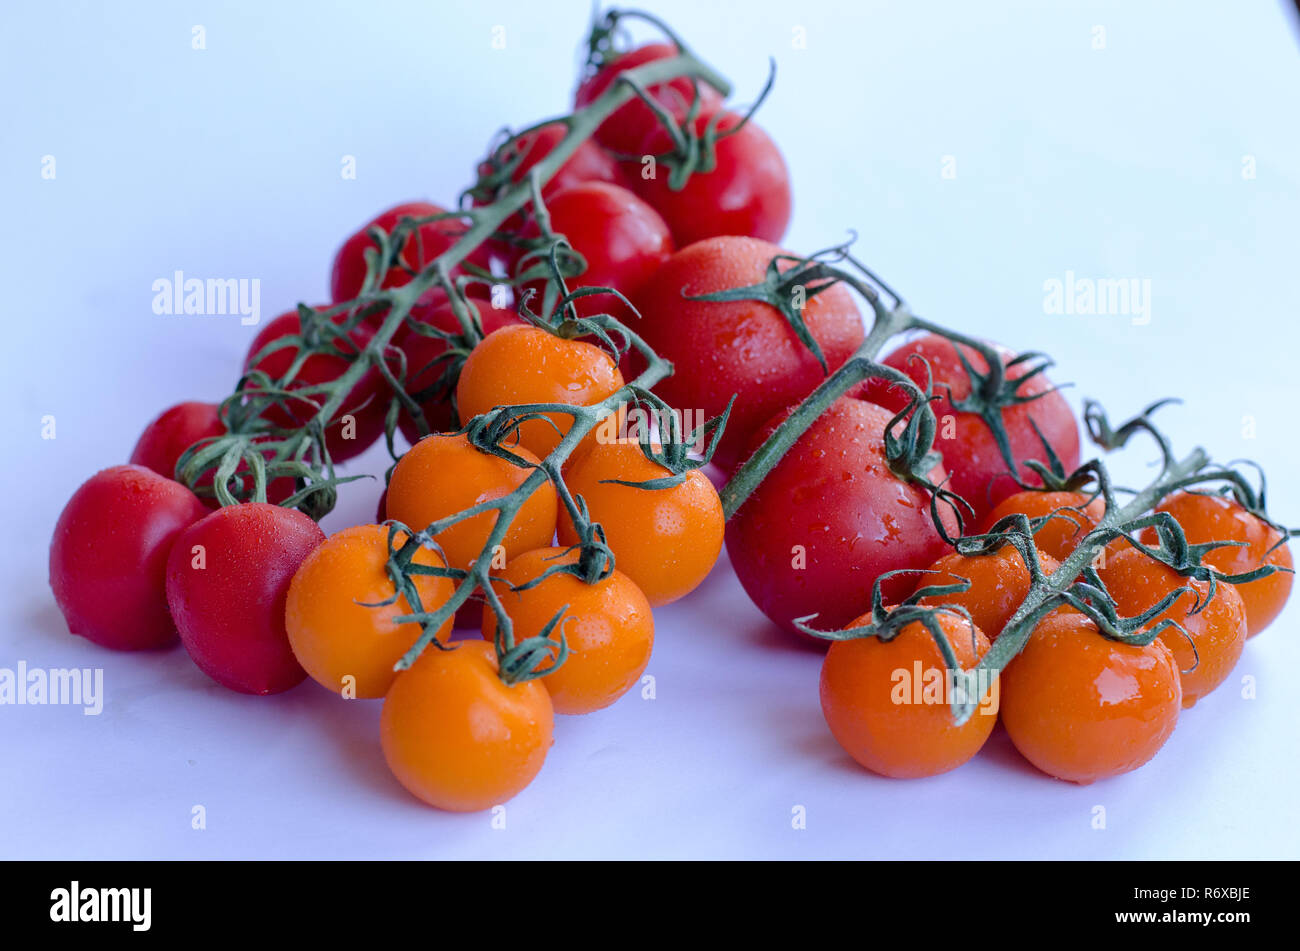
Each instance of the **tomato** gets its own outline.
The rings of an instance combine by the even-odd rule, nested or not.
[[[1160,634],[1159,638],[1170,650],[1180,671],[1183,708],[1189,707],[1223,682],[1232,671],[1243,651],[1247,627],[1245,606],[1234,585],[1221,582],[1215,584],[1214,598],[1208,600],[1211,588],[1208,582],[1186,578],[1136,549],[1128,548],[1114,555],[1099,573],[1122,616],[1133,618],[1151,608],[1167,595],[1181,587],[1191,587],[1197,594],[1184,594],[1172,605],[1153,620],[1147,629],[1166,619],[1177,621],[1186,633],[1170,628]],[[1206,604],[1200,612],[1189,613],[1198,603]]]
[[[447,359],[441,359],[448,349],[448,341],[421,334],[405,325],[395,337],[395,344],[405,353],[407,369],[407,392],[415,394],[438,384],[449,367]],[[454,391],[454,381],[446,393],[435,393],[422,401],[421,405],[431,432],[448,431],[460,428],[451,396]],[[462,329],[451,302],[442,294],[439,303],[412,312],[412,320],[460,336]],[[520,319],[510,310],[493,308],[486,300],[470,297],[468,302],[474,309],[485,334],[505,326],[521,323]],[[421,435],[411,415],[402,410],[399,416],[399,426],[403,434],[413,446]]]
[[[945,466],[952,478],[948,487],[974,506],[976,524],[995,506],[1020,490],[999,451],[991,431],[979,415],[955,411],[948,395],[960,402],[971,395],[970,379],[952,342],[936,334],[924,334],[889,354],[882,363],[909,375],[920,387],[926,383],[926,367],[912,355],[923,357],[928,362],[938,400],[931,404],[940,424],[934,448],[942,452]],[[1078,427],[1068,404],[1041,372],[1024,380],[1015,392],[1022,397],[1037,396],[1028,402],[1002,409],[1001,415],[1013,456],[1020,463],[1019,476],[1028,485],[1038,484],[1040,479],[1022,464],[1027,459],[1046,461],[1041,441],[1032,426],[1035,422],[1068,473],[1080,463]],[[896,412],[908,403],[906,393],[875,377],[866,383],[866,398]],[[962,344],[962,351],[977,372],[986,372],[989,366],[977,352]],[[1010,368],[1006,378],[1015,381],[1025,376],[1025,366]],[[1014,356],[1008,349],[997,348],[1005,363]]]
[[[340,303],[352,300],[359,296],[366,274],[365,252],[369,248],[378,248],[366,231],[372,226],[381,228],[390,236],[403,217],[416,218],[445,213],[447,209],[427,202],[408,202],[386,210],[350,236],[339,249],[333,261],[330,282],[332,303]],[[421,225],[408,236],[400,260],[412,270],[420,271],[453,245],[468,228],[464,222],[455,218],[446,218]],[[405,286],[413,277],[404,267],[394,265],[381,280],[380,287],[385,288]],[[467,259],[485,270],[491,263],[485,247],[480,247]],[[457,266],[449,271],[453,278],[464,272]]]
[[[1038,769],[1057,778],[1081,784],[1128,772],[1150,761],[1173,732],[1183,700],[1178,665],[1166,644],[1158,639],[1145,646],[1129,645],[1103,637],[1092,620],[1074,610],[1056,611],[1038,624],[1022,651],[1002,673],[1001,718],[1012,741],[1021,754]]]
[[[282,692],[300,683],[306,675],[292,653],[285,626],[285,606],[291,580],[304,558],[326,538],[314,520],[297,511],[263,503],[247,503],[219,509],[185,529],[172,547],[167,566],[166,590],[169,607],[184,646],[202,671],[224,686],[243,693],[268,694]]]
[[[602,526],[617,569],[634,581],[652,605],[666,604],[685,596],[702,582],[717,561],[724,537],[724,517],[718,493],[703,472],[697,469],[687,472],[683,483],[666,489],[642,489],[609,481],[642,482],[671,477],[671,471],[647,459],[636,442],[595,443],[565,469],[565,481],[571,493],[585,499],[590,517]],[[561,546],[578,545],[579,538],[566,509],[561,509],[558,533]]]
[[[511,591],[509,586],[519,587],[542,575],[549,566],[576,563],[579,554],[556,547],[531,550],[512,560],[499,576],[503,583],[493,584],[511,621],[515,643],[540,635],[545,626],[563,609],[562,628],[570,654],[559,668],[543,677],[555,711],[562,714],[585,714],[609,706],[635,685],[649,662],[654,640],[654,625],[650,602],[633,581],[617,569],[608,578],[591,585],[570,574],[556,574],[527,590]],[[498,623],[494,611],[483,610],[483,635],[486,642],[495,642]],[[551,639],[559,643],[559,630],[552,630]]]
[[[640,98],[636,97],[618,108],[600,124],[595,139],[607,148],[626,154],[637,154],[648,131],[659,126],[659,119]],[[657,41],[619,55],[581,83],[575,95],[575,108],[584,108],[609,89],[619,74],[639,66],[678,55],[677,46]],[[690,78],[683,77],[650,86],[646,90],[655,101],[679,121],[683,120],[698,91],[701,110],[711,112],[721,104],[722,98],[717,91],[703,82],[693,83]]]
[[[967,608],[975,625],[994,641],[1029,593],[1032,578],[1017,548],[1008,544],[992,555],[966,556],[953,551],[943,556],[930,566],[930,570],[939,574],[918,576],[917,586],[951,585],[962,577],[970,582],[970,588],[963,592],[923,598],[919,603],[926,605],[952,605]],[[1045,575],[1050,575],[1060,565],[1049,555],[1039,550],[1039,566]]]
[[[425,650],[413,666],[399,675],[385,697],[381,717],[382,748],[390,769],[399,782],[417,798],[440,809],[461,812],[480,811],[508,801],[528,785],[540,770],[553,741],[553,712],[546,688],[537,679],[509,686],[500,680],[493,646],[481,641],[461,641],[451,651]]]
[[[564,339],[535,326],[506,326],[488,335],[467,357],[457,388],[457,403],[463,421],[485,413],[498,406],[544,403],[590,406],[607,399],[623,387],[625,381],[616,364],[602,348],[583,340]],[[541,459],[550,453],[572,426],[572,417],[562,413],[550,413],[548,419],[533,419],[522,424],[518,429],[521,445]]]
[[[993,680],[988,698],[982,697],[972,716],[958,727],[951,714],[952,676],[930,631],[918,621],[905,625],[891,640],[868,637],[832,642],[824,660],[820,678],[821,705],[827,724],[836,740],[860,765],[878,774],[895,778],[919,778],[951,771],[972,758],[987,740],[997,720],[997,683]],[[941,612],[937,617],[940,628],[963,670],[972,669],[990,647],[986,637],[964,619]],[[870,614],[851,621],[845,628],[870,624]]]
[[[418,531],[481,502],[503,497],[518,488],[534,470],[519,467],[474,447],[465,435],[435,434],[419,441],[399,460],[391,475],[385,503],[386,516]],[[553,536],[558,500],[554,486],[547,480],[526,499],[503,538],[504,560],[530,549],[550,545]],[[484,512],[447,527],[435,537],[452,568],[468,569],[479,556],[497,520],[497,512]],[[524,448],[512,447],[511,452],[534,464],[538,458]]]
[[[871,604],[872,585],[880,574],[893,569],[920,568],[935,560],[946,547],[931,518],[929,494],[920,486],[900,480],[887,466],[882,439],[891,414],[880,408],[853,398],[842,398],[831,405],[796,442],[731,519],[726,531],[726,546],[738,578],[755,604],[775,623],[796,632],[791,620],[816,613],[815,626],[822,629],[841,627]],[[896,602],[912,591],[916,579],[898,575],[882,584],[882,593],[887,601]],[[957,524],[945,506],[939,506],[948,533],[954,536]],[[755,445],[784,417],[784,413],[754,437]],[[937,483],[944,476],[940,466],[928,476]]]
[[[583,287],[612,287],[629,297],[636,294],[675,249],[667,226],[656,211],[627,189],[605,182],[590,182],[571,187],[557,193],[548,205],[553,231],[564,235],[572,246],[585,259],[586,268],[577,278],[565,279],[570,291]],[[613,295],[603,294],[580,299],[577,303],[578,313],[583,316],[606,312],[630,324],[634,319],[630,309]],[[538,294],[531,304],[535,312],[541,308],[545,281],[529,282]],[[537,237],[541,233],[534,222],[523,230],[526,237]],[[530,268],[538,261],[530,259],[520,263]]]
[[[117,651],[168,647],[176,642],[176,629],[168,610],[165,589],[166,562],[173,543],[186,527],[209,513],[203,503],[184,486],[138,465],[122,465],[99,471],[76,490],[61,513],[55,527],[49,555],[50,585],[70,632]]]
[[[1069,557],[1087,533],[1097,526],[1105,514],[1104,502],[1100,497],[1090,498],[1087,493],[1062,491],[1054,492],[1027,490],[1009,496],[992,509],[984,519],[982,532],[988,532],[995,523],[1008,515],[1022,514],[1030,518],[1043,518],[1056,511],[1056,516],[1048,520],[1034,535],[1036,549],[1059,561]]]
[[[685,248],[669,258],[634,301],[643,317],[633,327],[657,353],[674,363],[675,373],[655,387],[670,405],[714,417],[725,410],[733,394],[737,397],[714,460],[725,469],[737,463],[750,434],[774,415],[802,399],[824,380],[825,374],[812,352],[803,344],[780,311],[764,302],[750,300],[715,302],[682,299],[760,283],[772,258],[788,253],[773,244],[742,237],[717,237]],[[863,340],[862,317],[848,290],[840,284],[808,296],[802,313],[809,330],[821,348],[830,370],[835,370],[851,356]]]
[[[396,625],[392,619],[412,612],[404,594],[393,603],[372,606],[392,599],[396,589],[386,567],[388,558],[387,527],[378,525],[359,525],[331,535],[306,557],[291,581],[285,608],[285,623],[293,653],[308,675],[330,691],[358,699],[383,697],[395,677],[394,666],[421,635],[420,625],[410,622]],[[451,597],[454,589],[452,579],[416,574],[415,583],[424,611],[434,611]],[[446,565],[435,551],[423,549],[415,556],[415,564],[439,567]],[[453,627],[451,618],[436,633],[441,641]],[[394,543],[400,545],[405,536],[400,534]]]
[[[176,463],[185,450],[200,440],[224,435],[227,430],[220,420],[217,404],[195,401],[186,401],[170,407],[148,424],[135,445],[128,461],[132,464],[143,466],[168,479],[175,478]]]
[[[332,459],[337,463],[361,454],[383,435],[388,399],[387,388],[379,371],[372,367],[366,370],[361,379],[348,393],[335,417],[326,427],[326,440]],[[313,354],[306,359],[289,386],[290,390],[322,385],[336,379],[348,370],[350,361],[369,341],[374,332],[363,325],[348,333],[348,343],[337,341],[333,348],[339,352]],[[245,361],[245,370],[259,369],[277,381],[289,370],[298,352],[297,346],[281,347],[254,363],[254,358],[273,341],[302,333],[298,311],[289,311],[268,322],[254,338]],[[318,393],[267,408],[262,415],[275,426],[288,429],[301,428],[313,418],[327,397]]]
[[[714,168],[694,172],[679,191],[670,187],[670,157],[652,165],[641,165],[631,177],[633,189],[662,215],[679,246],[684,247],[701,240],[724,235],[738,235],[779,243],[786,231],[790,220],[792,201],[788,170],[776,144],[752,119],[739,127],[742,117],[732,112],[703,113],[693,122],[696,132],[702,135],[712,121],[720,137],[716,142]],[[642,155],[662,156],[674,149],[670,134],[661,126],[651,129],[639,147]]]
[[[1169,497],[1157,507],[1157,511],[1168,512],[1179,522],[1190,544],[1201,544],[1216,541],[1238,541],[1248,545],[1214,549],[1204,557],[1204,564],[1226,574],[1242,574],[1267,564],[1286,569],[1293,568],[1292,556],[1288,545],[1273,548],[1282,537],[1278,531],[1247,511],[1233,499],[1181,491]],[[1274,621],[1284,607],[1292,588],[1293,576],[1288,569],[1236,586],[1245,606],[1249,637],[1258,634]],[[1143,535],[1143,541],[1153,545],[1157,537],[1153,529],[1146,529]]]

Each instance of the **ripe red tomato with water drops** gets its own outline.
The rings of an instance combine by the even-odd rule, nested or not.
[[[291,650],[285,625],[285,606],[291,578],[308,554],[326,539],[314,520],[298,511],[264,503],[247,503],[219,509],[182,531],[172,548],[167,565],[166,589],[168,604],[182,642],[198,667],[215,681],[237,692],[262,695],[284,692],[307,677]]]
[[[925,334],[891,352],[882,362],[908,375],[919,387],[926,384],[926,367],[914,355],[928,362],[935,394],[941,398],[931,404],[939,423],[935,444],[951,477],[948,487],[974,506],[975,517],[967,520],[972,528],[1000,502],[1020,490],[983,419],[973,413],[956,411],[951,403],[971,396],[971,380],[958,355],[958,345],[938,334]],[[1034,429],[1035,423],[1068,473],[1079,465],[1080,453],[1078,426],[1069,405],[1042,372],[1025,379],[1029,367],[1017,366],[1007,370],[1008,380],[1025,380],[1015,390],[1022,397],[1035,397],[1027,402],[1002,408],[1001,415],[1011,450],[1019,465],[1019,478],[1032,486],[1042,483],[1023,463],[1027,458],[1046,461],[1042,443]],[[902,409],[909,400],[903,390],[875,377],[865,384],[865,398],[894,412]],[[962,352],[977,372],[986,372],[989,366],[979,352],[960,344]],[[1013,351],[997,346],[1004,363],[1014,357]]]
[[[825,372],[780,311],[762,300],[698,301],[685,298],[761,283],[774,256],[788,254],[775,244],[744,237],[716,237],[685,248],[670,257],[633,300],[643,318],[631,325],[657,353],[674,363],[675,372],[655,388],[674,407],[712,418],[725,410],[733,394],[737,397],[714,460],[726,469],[738,462],[750,434],[777,413],[802,399],[825,379]],[[849,291],[840,284],[809,296],[801,314],[813,338],[818,342],[831,372],[843,364],[861,343],[864,335],[862,317]],[[626,361],[624,376],[632,380],[644,365],[635,354]]]
[[[187,448],[202,439],[214,438],[225,434],[226,430],[219,417],[217,404],[197,401],[186,401],[170,407],[149,423],[139,438],[128,460],[132,464],[143,466],[166,478],[174,478],[177,461]]]
[[[752,119],[741,125],[742,116],[731,112],[704,113],[694,120],[693,127],[701,136],[712,122],[719,137],[715,144],[715,163],[711,169],[692,174],[681,189],[673,190],[666,161],[661,158],[652,166],[643,164],[629,175],[634,190],[661,213],[680,247],[718,235],[741,235],[778,243],[784,237],[791,216],[792,200],[788,169],[776,144]],[[674,147],[668,131],[659,125],[648,134],[639,149],[643,155],[665,156]]]
[[[360,455],[383,434],[388,399],[387,388],[380,373],[370,367],[346,396],[334,418],[326,427],[326,440],[332,459],[338,462]],[[345,340],[336,340],[333,345],[334,352],[313,354],[300,367],[289,387],[293,390],[326,384],[340,377],[349,367],[349,357],[355,357],[373,336],[373,331],[363,324],[350,331]],[[266,324],[254,338],[245,361],[245,370],[259,369],[278,381],[289,369],[299,352],[295,345],[284,346],[254,361],[261,351],[274,341],[302,333],[302,325],[297,311],[290,311],[278,316]],[[262,415],[274,425],[283,428],[300,428],[312,419],[327,397],[317,392],[279,405],[269,406]],[[353,418],[353,425],[346,424],[345,415]],[[342,323],[344,318],[338,315],[333,322]]]
[[[726,547],[738,578],[754,603],[775,623],[795,633],[791,620],[817,613],[812,625],[821,630],[839,629],[870,607],[873,584],[881,573],[895,569],[924,568],[948,549],[932,519],[928,491],[895,475],[888,467],[882,440],[892,414],[877,406],[847,397],[834,402],[795,443],[733,517],[726,529]],[[886,580],[881,590],[887,603],[897,603],[917,584],[914,576],[902,575]],[[755,447],[789,414],[783,412],[753,437]],[[945,505],[938,507],[950,537],[956,533],[956,521]],[[944,477],[941,465],[927,475],[936,484]]]
[[[168,610],[165,591],[165,569],[172,544],[184,529],[209,513],[203,502],[184,486],[138,465],[121,465],[100,471],[78,488],[64,508],[56,524],[49,552],[50,585],[70,631],[102,646],[122,651],[166,647],[176,642],[176,630]]]
[[[637,293],[674,251],[673,239],[666,224],[655,210],[627,189],[605,182],[589,182],[566,189],[556,194],[548,205],[553,231],[565,235],[571,246],[585,259],[586,267],[581,274],[565,281],[571,291],[581,287],[613,287],[630,298]],[[580,316],[607,313],[627,322],[633,322],[635,315],[614,295],[602,294],[580,299],[577,308]],[[535,222],[524,228],[525,236],[536,238],[540,233]],[[541,295],[545,287],[542,280],[528,284]],[[535,311],[542,306],[540,298],[534,298],[532,306]],[[538,260],[534,258],[520,263],[530,268]]]
[[[596,140],[608,149],[630,155],[637,154],[649,130],[659,126],[659,120],[650,107],[638,97],[621,106],[602,122],[595,134]],[[676,56],[679,52],[675,44],[655,41],[617,56],[580,84],[575,95],[575,108],[584,108],[609,89],[620,74],[639,66]],[[701,111],[712,112],[722,103],[719,92],[703,82],[695,83],[689,78],[683,77],[650,86],[646,90],[655,101],[679,121],[685,117],[698,89]]]
[[[330,282],[331,301],[335,303],[349,301],[359,296],[366,274],[365,250],[378,246],[367,233],[369,227],[380,227],[390,236],[403,217],[417,218],[446,213],[447,209],[429,202],[408,202],[388,209],[349,236],[337,252],[332,266]],[[408,238],[400,259],[407,267],[395,266],[389,269],[380,282],[382,288],[405,286],[413,278],[408,269],[419,271],[452,246],[467,229],[465,222],[456,218],[446,218],[420,225]],[[491,265],[487,248],[480,246],[467,259],[485,270]],[[452,269],[451,276],[455,277],[464,271],[458,267]]]

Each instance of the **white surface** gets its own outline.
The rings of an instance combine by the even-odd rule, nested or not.
[[[544,772],[508,809],[506,830],[492,830],[489,815],[445,816],[415,803],[387,774],[377,742],[378,705],[337,701],[310,683],[278,699],[239,697],[208,681],[183,654],[115,655],[68,635],[46,587],[46,544],[63,501],[92,471],[124,460],[143,422],[174,401],[224,396],[253,331],[231,317],[166,319],[150,313],[151,282],[178,269],[197,277],[260,277],[264,320],[302,299],[321,299],[334,246],[375,211],[415,196],[451,201],[494,130],[564,110],[588,4],[557,4],[260,4],[6,5],[0,16],[0,89],[4,89],[0,256],[10,354],[2,379],[5,430],[2,666],[104,667],[107,703],[99,718],[68,707],[0,707],[0,857],[1300,857],[1293,672],[1300,664],[1296,605],[1249,647],[1236,675],[1257,678],[1258,700],[1244,701],[1232,682],[1188,713],[1156,761],[1131,775],[1083,789],[1048,780],[1023,763],[1000,732],[976,760],[946,777],[907,783],[882,780],[854,766],[829,737],[816,701],[819,654],[786,641],[749,603],[724,562],[690,602],[659,611],[653,702],[631,695],[603,714],[561,721]],[[928,316],[1058,357],[1058,376],[1122,414],[1172,392],[1187,400],[1163,419],[1179,447],[1202,443],[1224,460],[1247,454],[1267,466],[1275,515],[1300,523],[1295,420],[1296,221],[1300,219],[1297,35],[1280,3],[1011,4],[998,13],[976,4],[681,3],[654,7],[752,97],[775,55],[778,84],[760,119],[782,146],[793,173],[797,214],[787,244],[808,251],[859,230],[858,252]],[[1066,274],[1152,280],[1152,322],[1043,314],[1043,282]],[[371,518],[376,487],[351,487],[327,528]],[[1137,480],[1152,453],[1140,447],[1118,471]],[[357,156],[358,180],[340,179],[341,156]],[[39,438],[43,415],[57,416],[57,440]],[[56,156],[57,179],[40,179],[41,156]],[[206,27],[207,49],[191,50],[192,25]],[[491,49],[490,29],[505,25],[507,49]],[[206,807],[207,830],[190,829],[194,805]],[[791,829],[793,807],[807,807],[807,830]],[[807,28],[807,50],[791,49],[794,26]],[[1107,830],[1090,827],[1095,805],[1106,807]],[[1256,156],[1258,177],[1242,179],[1244,155]],[[957,178],[939,175],[946,155],[956,157]],[[1106,48],[1093,50],[1094,26],[1105,27]],[[382,469],[375,452],[352,471]]]

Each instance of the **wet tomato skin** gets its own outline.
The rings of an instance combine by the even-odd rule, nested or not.
[[[220,421],[217,404],[197,401],[186,401],[170,407],[149,423],[139,438],[128,460],[131,464],[141,465],[166,478],[175,478],[176,463],[185,450],[201,439],[212,438],[225,434],[226,428]]]

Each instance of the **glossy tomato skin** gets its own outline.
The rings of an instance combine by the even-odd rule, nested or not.
[[[995,523],[1012,514],[1022,514],[1030,518],[1043,518],[1055,512],[1057,516],[1046,521],[1034,537],[1036,548],[1060,562],[1071,555],[1087,533],[1099,524],[1105,513],[1104,501],[1099,497],[1093,498],[1079,492],[1026,490],[1007,497],[994,507],[985,518],[981,531],[988,532]]]
[[[919,576],[916,587],[950,585],[963,578],[971,583],[965,592],[923,598],[919,603],[929,606],[948,605],[964,607],[970,614],[972,621],[992,641],[996,639],[1029,593],[1032,579],[1024,561],[1015,546],[1008,545],[993,554],[968,557],[953,551],[946,554],[929,567],[935,574]],[[1055,559],[1039,550],[1039,565],[1044,575],[1049,575],[1059,567]]]
[[[741,115],[722,111],[716,120],[717,133],[731,133],[716,140],[714,168],[692,174],[680,190],[671,189],[669,169],[661,163],[641,166],[630,174],[633,189],[662,215],[680,247],[721,235],[740,235],[777,243],[784,237],[791,215],[792,201],[788,169],[776,144],[752,119],[740,127]],[[650,132],[640,147],[643,155],[661,155],[672,151],[671,137],[661,126]],[[715,115],[702,113],[695,121],[695,129],[702,134]]]
[[[928,361],[938,399],[932,405],[940,424],[935,444],[951,477],[949,487],[974,507],[976,524],[1000,502],[1020,490],[998,450],[992,433],[978,415],[956,412],[948,398],[949,388],[957,401],[970,396],[970,379],[952,342],[936,334],[924,334],[892,352],[881,362],[910,376],[920,387],[926,384],[926,368],[913,354]],[[1059,392],[1050,392],[1052,385],[1041,373],[1023,383],[1017,391],[1022,396],[1044,395],[1001,411],[1013,456],[1020,464],[1026,459],[1044,460],[1043,448],[1030,420],[1035,422],[1060,459],[1066,472],[1074,471],[1080,461],[1078,426],[1068,405]],[[865,387],[866,398],[896,412],[908,403],[905,393],[875,377]],[[977,352],[962,345],[962,349],[976,371],[987,371],[987,364]],[[1019,477],[1030,485],[1039,483],[1038,477],[1021,464]],[[951,439],[945,436],[945,417],[952,417]],[[1012,380],[1023,376],[1023,369],[1013,369],[1008,375]],[[1005,363],[1014,354],[999,347]]]
[[[188,400],[170,407],[148,424],[135,445],[128,461],[132,464],[143,466],[168,479],[175,478],[176,463],[185,450],[201,439],[212,438],[225,434],[226,428],[220,421],[217,404]]]
[[[1244,546],[1225,547],[1211,551],[1204,557],[1204,563],[1226,574],[1242,574],[1266,564],[1288,569],[1293,568],[1293,559],[1288,544],[1273,548],[1281,538],[1280,533],[1230,499],[1187,492],[1179,492],[1167,498],[1156,509],[1170,514],[1179,522],[1190,544],[1226,541],[1246,542]],[[1236,586],[1245,606],[1248,624],[1248,636],[1254,637],[1272,623],[1281,612],[1290,594],[1294,576],[1289,570],[1277,572]],[[1142,537],[1149,543],[1154,543],[1156,536],[1153,530],[1147,529]]]
[[[1154,619],[1147,629],[1166,619],[1178,622],[1184,631],[1171,628],[1161,633],[1158,637],[1170,650],[1180,671],[1184,709],[1190,707],[1199,699],[1212,691],[1227,678],[1241,656],[1247,634],[1246,608],[1234,585],[1219,582],[1211,599],[1209,582],[1188,579],[1136,549],[1127,548],[1111,557],[1099,573],[1121,616],[1134,617],[1148,610],[1170,593],[1182,587],[1192,588],[1196,595],[1186,594]],[[1201,611],[1190,613],[1198,603],[1205,604]]]
[[[407,369],[407,392],[416,393],[437,383],[445,369],[445,362],[434,363],[447,351],[447,341],[419,333],[405,325],[394,338],[394,343],[405,354]],[[431,432],[451,431],[460,427],[449,392],[441,398],[436,394],[423,401],[421,405]],[[452,334],[460,334],[462,330],[451,302],[442,294],[438,303],[412,313],[413,320]],[[493,308],[488,301],[473,296],[468,302],[475,309],[485,335],[503,327],[522,323],[521,319],[511,310]],[[398,420],[400,430],[413,446],[419,439],[420,434],[413,418],[403,410]]]
[[[541,576],[553,564],[574,564],[578,553],[550,547],[529,551],[511,561],[500,575],[503,582],[495,587],[513,627],[515,642],[540,635],[547,624],[563,609],[563,630],[570,654],[561,667],[543,678],[557,714],[586,714],[613,704],[637,683],[650,658],[654,640],[654,622],[650,603],[637,585],[617,568],[608,578],[591,585],[570,574],[555,574],[530,589],[514,590]],[[483,610],[483,640],[493,644],[498,630],[495,612]],[[559,643],[557,631],[550,636]]]
[[[132,650],[168,647],[178,638],[166,601],[165,578],[167,559],[173,543],[185,528],[209,512],[200,500],[184,486],[135,464],[108,468],[91,477],[73,494],[56,523],[49,555],[50,587],[71,631],[111,650]]]
[[[948,683],[949,671],[931,632],[918,622],[907,625],[889,642],[872,637],[838,641],[831,644],[823,663],[820,680],[820,697],[825,720],[838,743],[862,766],[877,774],[894,778],[919,778],[951,771],[973,757],[986,742],[997,720],[997,688],[996,680],[971,717],[961,727],[952,722],[950,693],[946,690],[927,695],[923,686],[929,681]],[[962,618],[942,613],[936,619],[963,670],[972,669],[990,647],[985,635]],[[912,678],[915,670],[922,670],[920,685],[898,679],[900,670]],[[869,615],[852,620],[846,627],[865,626],[872,620]]]
[[[608,149],[625,154],[637,154],[649,130],[659,126],[659,118],[642,100],[635,98],[619,108],[602,122],[596,133],[596,140]],[[581,83],[575,95],[575,108],[585,107],[607,91],[620,73],[648,63],[677,56],[678,50],[675,45],[663,42],[647,44],[622,54]],[[696,95],[696,86],[686,77],[651,86],[647,90],[654,100],[680,121],[684,118]],[[721,95],[707,84],[698,83],[701,111],[713,112],[722,102]]]
[[[932,520],[928,492],[899,479],[888,469],[883,450],[884,428],[891,416],[885,410],[860,400],[843,397],[830,406],[797,441],[728,523],[725,543],[736,574],[752,600],[773,622],[794,633],[793,619],[817,613],[813,626],[824,631],[842,627],[870,606],[875,579],[886,570],[926,567],[947,549]],[[901,574],[882,585],[885,601],[896,602],[912,591],[916,579]],[[955,535],[955,519],[940,505],[948,534]],[[784,413],[753,438],[756,444],[784,417]],[[934,482],[942,478],[942,467],[929,475]]]
[[[676,252],[655,274],[634,301],[643,316],[633,327],[657,353],[671,361],[676,371],[655,389],[676,408],[702,412],[706,418],[722,414],[733,394],[737,398],[713,461],[726,469],[740,462],[750,435],[779,412],[802,399],[825,379],[821,366],[778,310],[760,301],[694,301],[682,299],[760,283],[772,258],[787,253],[771,243],[743,237],[720,237],[703,241]],[[864,339],[862,317],[849,291],[839,284],[809,297],[802,315],[832,372],[847,361]],[[640,370],[640,361],[629,361],[629,378]]]
[[[1030,763],[1050,776],[1083,785],[1134,770],[1152,759],[1173,732],[1183,700],[1178,668],[1172,653],[1160,639],[1140,647],[1103,638],[1094,623],[1076,610],[1055,612],[1039,623],[1023,649],[1002,673],[1001,718],[1015,747]]]
[[[655,210],[627,189],[607,182],[588,182],[557,192],[548,205],[552,229],[564,236],[586,261],[586,271],[566,282],[570,290],[586,287],[612,287],[630,298],[634,297],[674,250],[673,240],[666,224]],[[608,313],[635,326],[631,311],[613,295],[595,295],[578,301],[578,313],[583,316]],[[541,234],[534,222],[523,231],[526,236],[535,237]],[[530,284],[540,295],[544,289],[544,281]],[[533,299],[533,309],[542,307],[540,296]]]
[[[390,236],[403,217],[417,218],[444,213],[448,210],[429,202],[409,202],[395,206],[380,214],[347,238],[336,254],[332,265],[330,283],[332,303],[341,303],[355,299],[360,293],[366,274],[365,251],[378,246],[366,233],[371,226],[382,228]],[[466,224],[456,218],[447,218],[421,225],[408,239],[401,260],[414,270],[421,270],[454,244],[467,229]],[[400,287],[410,282],[412,274],[398,265],[390,269],[380,282],[381,287]],[[491,264],[485,248],[479,248],[468,260],[486,269]],[[454,267],[451,272],[454,278],[463,271]]]
[[[540,771],[553,741],[553,708],[545,686],[537,679],[509,686],[499,679],[496,654],[491,644],[466,639],[447,652],[427,648],[412,667],[400,674],[386,695],[381,716],[381,739],[385,758],[394,776],[413,795],[435,808],[458,812],[480,811],[504,803],[524,789]]]
[[[333,461],[338,462],[360,455],[383,434],[388,399],[387,388],[380,373],[370,367],[346,396],[335,419],[326,426],[326,441]],[[288,371],[298,352],[295,346],[287,346],[272,352],[254,363],[255,357],[274,340],[301,333],[301,322],[297,310],[279,315],[265,325],[254,338],[245,360],[245,370],[260,369],[276,380]],[[338,378],[349,369],[349,357],[359,353],[374,335],[372,330],[362,324],[348,334],[348,344],[337,342],[338,354],[322,353],[310,356],[298,371],[290,388],[319,385]],[[324,399],[320,394],[283,404],[268,407],[262,415],[274,425],[283,428],[299,428],[309,422]],[[343,416],[353,416],[355,431],[344,429]]]
[[[167,600],[183,644],[200,669],[218,683],[238,692],[261,695],[283,692],[300,683],[307,676],[292,653],[285,626],[285,607],[290,581],[305,557],[326,538],[316,522],[298,511],[263,503],[248,503],[219,509],[187,528],[173,545],[167,567]]]

